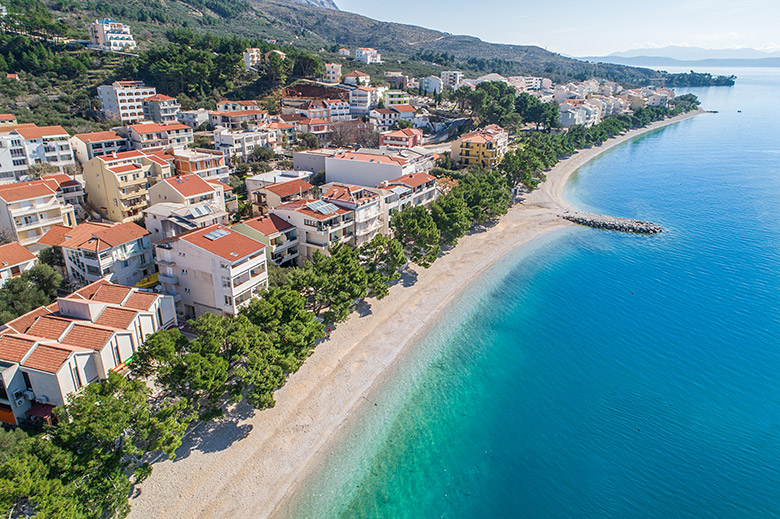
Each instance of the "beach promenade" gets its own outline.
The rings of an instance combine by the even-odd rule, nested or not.
[[[638,129],[593,148],[584,150],[561,162],[549,172],[547,181],[517,204],[492,228],[464,237],[429,269],[416,268],[390,289],[390,294],[381,301],[370,299],[331,335],[275,395],[277,403],[275,408],[256,413],[238,411],[221,422],[201,424],[185,439],[177,460],[155,463],[153,472],[131,501],[131,518],[183,519],[187,518],[286,517],[288,499],[316,466],[318,458],[334,440],[371,393],[379,388],[437,317],[466,286],[506,254],[550,231],[575,225],[560,218],[562,212],[574,210],[562,199],[563,187],[574,172],[594,157],[629,139],[701,113],[694,112]]]

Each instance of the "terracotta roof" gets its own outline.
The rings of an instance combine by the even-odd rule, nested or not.
[[[172,97],[162,94],[156,94],[156,95],[145,98],[141,101],[165,101],[176,100],[176,98]]]
[[[292,210],[317,220],[326,220],[338,215],[342,215],[351,212],[343,208],[337,207],[336,211],[328,214],[324,214],[318,211],[313,210],[307,205],[310,201],[298,200],[277,206],[274,210]]]
[[[41,197],[49,195],[54,195],[55,191],[46,183],[40,180],[23,182],[8,184],[0,186],[0,198],[9,203]]]
[[[4,120],[2,121],[9,120],[16,120],[16,116],[12,115],[14,114],[7,113],[3,113],[5,114],[0,114],[0,120]]]
[[[49,231],[44,234],[38,241],[40,244],[52,246],[58,246],[66,240],[65,235],[73,229],[62,225],[58,224],[51,227]]]
[[[82,323],[76,323],[62,340],[61,343],[82,348],[86,348],[98,351],[102,349],[116,331],[112,328]]]
[[[413,128],[407,128],[391,131],[384,132],[380,135],[387,137],[410,137],[418,135],[422,135],[423,132],[421,130]]]
[[[239,222],[246,225],[266,236],[272,235],[276,233],[281,233],[296,227],[292,224],[287,222],[275,214],[270,214]]]
[[[150,232],[134,223],[130,222],[112,225],[104,223],[90,222],[85,222],[72,229],[67,229],[63,232],[62,228],[58,226],[54,227],[42,237],[44,244],[59,246],[71,249],[80,249],[94,251],[106,250],[137,239],[150,234]]]
[[[397,105],[392,105],[392,109],[398,112],[415,112],[416,110],[412,105],[406,104],[395,104]]]
[[[143,158],[145,155],[145,153],[137,150],[126,151],[117,153],[115,152],[110,154],[102,155],[95,157],[104,162],[108,163],[130,159],[137,158]]]
[[[37,319],[31,327],[26,332],[28,335],[40,337],[57,341],[73,321],[69,319],[50,315],[43,315]]]
[[[294,125],[289,124],[282,122],[272,122],[267,124],[264,126],[270,129],[287,129],[294,128]]]
[[[137,316],[138,312],[132,309],[119,308],[115,307],[106,307],[94,323],[95,324],[120,329],[127,329],[132,321]]]
[[[358,152],[344,152],[337,154],[334,158],[338,159],[362,161],[366,162],[387,164],[402,165],[406,164],[408,160],[398,157],[393,157],[380,154],[362,153]]]
[[[314,187],[311,184],[301,179],[295,179],[286,182],[278,183],[265,186],[262,189],[269,191],[283,198],[298,193],[306,192]]]
[[[128,308],[138,310],[148,310],[157,299],[158,295],[147,292],[135,291],[122,306]]]
[[[26,333],[28,330],[41,315],[48,315],[52,313],[48,308],[40,307],[4,324],[18,333]]]
[[[126,173],[132,171],[141,170],[142,166],[135,164],[126,164],[122,165],[114,166],[108,168],[113,172],[119,174]]]
[[[372,110],[374,111],[381,114],[388,115],[395,114],[396,112],[390,109],[384,108],[379,108]]]
[[[29,368],[50,373],[57,373],[74,351],[79,351],[79,348],[70,347],[66,345],[58,344],[38,344],[28,358],[24,361],[22,365]]]
[[[364,73],[358,70],[354,70],[354,71],[348,73],[343,76],[346,77],[370,77],[370,75],[366,73]]]
[[[30,252],[18,242],[12,242],[0,246],[0,268],[17,265],[29,261],[33,260],[37,257]]]
[[[123,138],[117,133],[113,131],[105,131],[101,132],[95,132],[75,134],[72,138],[78,139],[85,143],[100,142],[115,140],[123,140]]]
[[[96,301],[121,305],[121,304],[132,290],[130,287],[120,285],[106,284],[102,284],[90,299]]]
[[[425,173],[419,172],[421,173],[415,173],[403,176],[388,182],[390,184],[401,184],[405,186],[413,188],[424,184],[435,179],[436,178]]]
[[[267,115],[268,112],[258,109],[251,109],[247,110],[221,111],[211,112],[211,115],[225,116],[230,117],[246,115]]]
[[[161,181],[166,183],[186,198],[196,196],[202,194],[214,192],[215,190],[214,186],[210,184],[196,174],[187,174],[168,178]]]
[[[61,126],[46,126],[44,127],[31,127],[19,128],[15,131],[25,139],[38,139],[50,136],[70,136]]]
[[[66,296],[67,299],[91,299],[100,288],[105,285],[113,285],[108,280],[100,279]]]
[[[229,192],[233,190],[233,188],[227,184],[218,180],[214,179],[206,179],[206,182],[213,185],[222,187],[224,192]]]
[[[347,202],[357,203],[361,200],[369,200],[373,198],[377,198],[378,194],[370,191],[363,187],[358,186],[331,185],[326,192],[322,194],[322,199],[337,200]]]
[[[159,124],[155,123],[145,123],[141,124],[131,125],[128,127],[140,134],[144,134],[160,132],[165,132],[173,130],[192,130],[192,128],[186,125],[178,123]]]
[[[57,183],[58,188],[62,186],[81,185],[78,181],[74,179],[63,173],[54,173],[56,174],[45,175],[41,177],[41,180],[49,184],[50,187],[52,187],[51,182]]]
[[[36,342],[34,338],[28,338],[8,334],[0,336],[0,359],[10,362],[19,363]]]
[[[263,250],[265,246],[264,244],[219,224],[209,226],[182,234],[172,239],[173,240],[180,239],[188,242],[206,251],[232,262],[254,254]],[[223,236],[211,239],[205,236],[219,229],[228,232]]]

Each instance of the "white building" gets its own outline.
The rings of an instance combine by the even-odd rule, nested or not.
[[[144,120],[143,105],[143,100],[153,96],[157,93],[155,88],[146,86],[143,81],[116,81],[110,85],[102,85],[98,87],[98,97],[101,103],[103,116],[107,119],[118,120],[126,124]]]
[[[324,82],[329,83],[335,84],[341,82],[342,65],[337,63],[325,63],[325,69]]]
[[[358,70],[355,70],[348,73],[343,76],[343,84],[357,87],[360,86],[370,86],[371,80],[370,75],[362,72]]]
[[[342,57],[348,57],[351,55],[351,51],[349,49],[345,48],[342,48],[338,50],[338,55]]]
[[[421,148],[400,150],[387,148],[379,149],[363,149],[355,151],[343,151],[325,160],[326,181],[331,182],[338,182],[353,185],[372,187],[380,185],[383,181],[390,181],[409,174],[430,171],[435,165],[434,153]]]
[[[372,48],[358,48],[355,53],[355,60],[368,64],[377,63],[382,63],[381,54]]]
[[[133,49],[136,45],[129,26],[125,24],[107,18],[101,20],[97,20],[89,25],[89,29],[90,43],[104,50],[113,51],[121,51]]]
[[[178,121],[178,113],[181,107],[176,98],[160,94],[155,95],[142,100],[143,106],[144,119],[153,121],[157,123],[174,123]]]
[[[209,111],[203,108],[199,108],[201,109],[186,111],[179,111],[177,114],[177,121],[193,128],[200,127],[198,126],[209,121]]]
[[[414,207],[420,205],[428,208],[438,195],[438,191],[435,177],[426,173],[414,173],[393,180],[381,183],[377,189],[381,195],[380,199],[382,216],[382,228],[380,232],[387,235],[393,234],[390,225],[393,214],[407,207]]]
[[[333,204],[344,209],[351,210],[354,214],[354,232],[355,236],[354,245],[358,247],[370,241],[381,232],[383,226],[382,217],[382,211],[379,190],[335,182],[322,186],[322,200]]]
[[[262,52],[259,48],[248,48],[243,54],[243,60],[244,66],[246,70],[255,69],[259,68],[263,64],[264,60],[264,56]]]
[[[157,243],[155,247],[158,266],[160,270],[158,278],[165,292],[175,297],[179,313],[190,318],[209,313],[236,316],[241,307],[248,305],[251,298],[258,297],[268,286],[265,245],[255,240],[219,224],[184,233]]]
[[[296,227],[299,244],[299,266],[305,261],[311,261],[315,251],[326,253],[331,245],[339,243],[354,244],[354,212],[321,200],[313,201],[299,200],[278,206],[272,210],[273,214]]]
[[[154,273],[154,263],[150,234],[146,229],[132,222],[117,224],[90,222],[84,222],[73,228],[55,226],[40,239],[38,243],[61,248],[65,261],[65,267],[70,278],[78,284],[85,285],[103,279],[116,283],[133,286],[142,279]]]
[[[19,276],[24,272],[30,269],[38,263],[37,256],[25,248],[18,242],[11,242],[6,244],[0,245],[0,288],[4,285],[8,279]]]
[[[190,206],[207,203],[214,207],[215,212],[227,211],[225,187],[221,182],[212,182],[205,180],[196,174],[186,174],[164,179],[151,186],[149,192],[150,206],[161,203],[172,203]]]
[[[365,115],[378,106],[380,98],[380,92],[375,88],[362,86],[350,91],[349,95],[350,113],[353,115]]]
[[[457,89],[463,79],[463,75],[461,71],[442,71],[441,76],[441,81],[443,88],[447,88],[453,90]]]
[[[74,207],[65,203],[57,182],[42,180],[17,183],[0,186],[0,227],[10,230],[20,244],[32,252],[36,252],[45,247],[37,242],[53,227],[59,225],[72,226],[76,224]]]
[[[255,147],[269,147],[269,143],[270,137],[269,132],[254,125],[254,129],[238,130],[233,130],[223,127],[217,127],[213,134],[215,150],[222,152],[225,156],[225,158],[236,157],[244,161],[248,161],[252,158]]]
[[[229,182],[229,168],[225,162],[225,156],[219,151],[207,149],[193,148],[195,149],[185,148],[185,149],[173,149],[174,164],[177,174],[184,175],[193,173],[206,180],[217,180],[225,183]]]
[[[185,148],[189,144],[193,142],[193,129],[186,125],[179,123],[169,123],[165,124],[151,123],[145,123],[127,126],[129,147],[134,150],[142,150],[146,149],[170,147],[177,149]]]
[[[390,108],[395,105],[410,105],[410,96],[407,92],[400,90],[386,90],[383,96],[384,104],[386,108]],[[439,79],[434,77],[434,79]]]
[[[283,220],[279,216],[271,214],[245,220],[233,225],[232,229],[266,245],[267,260],[275,265],[285,267],[298,265],[299,249],[299,242],[295,226]]]
[[[61,126],[53,126],[39,127],[33,124],[0,126],[0,183],[8,183],[23,180],[31,165],[42,163],[47,163],[55,167],[58,171],[63,172],[65,168],[76,165],[68,134]]]
[[[442,88],[443,82],[439,77],[431,75],[420,80],[420,88],[423,93],[431,95],[436,95],[442,92]],[[404,104],[409,104],[407,103],[401,103]]]
[[[216,224],[229,225],[229,214],[224,209],[220,209],[218,205],[207,202],[202,202],[189,205],[185,204],[164,202],[155,204],[144,210],[146,229],[150,231],[152,244],[163,240],[196,229]]]
[[[174,303],[171,297],[117,285],[101,280],[65,297],[60,297],[55,304],[39,308],[0,326],[2,333],[0,337],[0,421],[15,426],[28,419],[51,423],[53,409],[66,403],[69,395],[77,392],[89,383],[107,378],[111,371],[121,371],[131,360],[149,334],[177,325]]]
[[[103,131],[77,134],[73,135],[70,139],[71,146],[79,163],[84,164],[95,157],[128,150],[128,145],[127,140],[114,131]]]

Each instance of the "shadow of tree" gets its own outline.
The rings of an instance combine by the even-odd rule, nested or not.
[[[365,317],[372,314],[372,310],[371,309],[371,305],[366,299],[362,299],[360,302],[353,307],[355,312],[361,317]]]
[[[223,451],[235,442],[247,437],[253,428],[252,424],[240,423],[253,416],[254,408],[245,402],[241,402],[226,411],[222,418],[204,422],[199,422],[191,428],[177,451],[175,461],[187,458],[194,450],[206,453]]]
[[[417,282],[418,276],[417,272],[411,269],[407,268],[401,272],[401,276],[397,282],[397,283],[401,283],[402,287],[408,287],[412,286]]]

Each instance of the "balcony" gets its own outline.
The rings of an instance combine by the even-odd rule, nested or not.
[[[148,181],[146,175],[144,175],[134,179],[128,177],[128,179],[124,181],[120,181],[118,186],[123,187],[135,186],[141,184],[146,184]]]
[[[124,200],[128,199],[137,198],[143,196],[148,196],[148,190],[144,188],[142,189],[137,189],[130,191],[120,191],[120,198]]]
[[[177,264],[173,261],[158,259],[157,262],[158,265],[164,267],[173,267]]]
[[[178,277],[174,275],[170,275],[158,274],[158,281],[161,283],[169,285],[175,285],[179,284]]]

